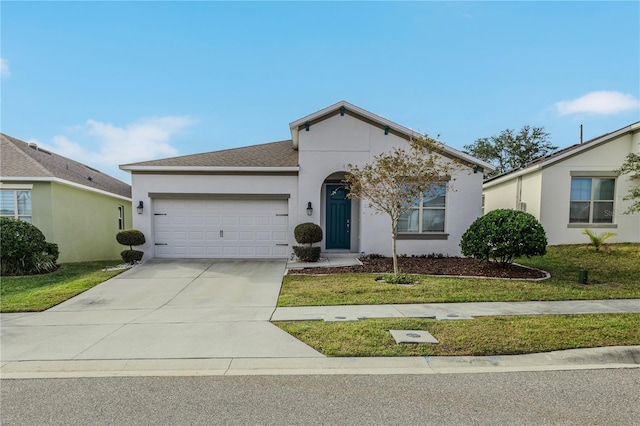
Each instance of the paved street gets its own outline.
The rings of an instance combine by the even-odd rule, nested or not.
[[[312,376],[178,377],[2,380],[2,411],[0,421],[3,425],[70,424],[113,425],[249,425],[315,425],[319,424],[364,425],[426,425],[637,425],[640,417],[640,369],[557,371],[486,374],[414,375]]]

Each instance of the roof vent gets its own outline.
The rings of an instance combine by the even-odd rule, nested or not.
[[[30,142],[32,143],[28,143],[28,146],[33,149],[36,150],[38,150],[38,146],[37,143]]]
[[[90,175],[87,179],[90,181],[93,181],[92,177]]]

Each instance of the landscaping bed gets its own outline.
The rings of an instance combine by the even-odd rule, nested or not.
[[[427,275],[470,276],[503,278],[524,279],[537,279],[546,277],[545,272],[513,264],[503,266],[490,262],[482,263],[474,258],[448,257],[399,257],[398,262],[399,268],[403,273]],[[392,259],[385,257],[371,257],[367,256],[359,259],[363,264],[362,266],[354,266],[323,268],[313,268],[293,269],[289,270],[288,274],[301,274],[320,275],[342,273],[393,273]]]

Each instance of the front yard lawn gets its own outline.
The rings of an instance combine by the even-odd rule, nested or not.
[[[95,286],[124,271],[125,270],[102,271],[105,267],[120,264],[120,260],[108,261],[86,262],[61,264],[58,270],[48,274],[12,277],[2,277],[0,288],[0,312],[4,313],[13,312],[32,312],[43,311]]]
[[[540,282],[478,278],[450,278],[419,275],[419,284],[412,287],[404,287],[375,281],[376,274],[348,273],[319,276],[307,275],[285,275],[277,306],[305,306],[338,305],[433,303],[456,302],[606,299],[627,298],[640,298],[640,244],[614,244],[606,251],[597,253],[591,246],[583,245],[549,246],[546,256],[518,259],[518,263],[544,270],[551,274],[551,278]],[[588,270],[590,285],[578,284],[578,274],[581,269]]]
[[[640,345],[640,313],[620,314],[556,315],[483,317],[470,320],[440,321],[430,319],[393,318],[387,319],[367,319],[354,322],[329,322],[317,321],[275,322],[274,324],[325,355],[333,357],[435,356],[479,356],[535,353],[569,349],[613,346]],[[440,344],[396,344],[390,333],[390,330],[426,330],[439,340]]]

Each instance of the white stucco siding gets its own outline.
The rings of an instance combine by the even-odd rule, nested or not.
[[[541,171],[535,171],[535,172],[522,176],[520,196],[520,203],[521,201],[520,209],[531,214],[540,220],[541,196],[541,183],[542,175]]]
[[[485,214],[493,210],[500,209],[515,209],[516,207],[517,179],[513,179],[493,186],[484,188],[483,193],[485,197],[485,205],[484,210]]]
[[[597,232],[608,231],[619,234],[609,241],[614,242],[640,242],[640,216],[622,214],[630,203],[621,199],[628,193],[631,184],[626,176],[616,178],[615,201],[612,225],[591,226],[579,224],[569,224],[569,217],[571,178],[571,172],[593,172],[610,173],[615,176],[613,171],[621,166],[625,158],[632,150],[632,136],[628,134],[616,139],[544,168],[542,174],[542,197],[540,220],[546,230],[549,244],[572,244],[588,242],[587,236],[581,234],[584,228],[590,228]]]
[[[408,148],[408,141],[389,132],[386,136],[383,129],[346,114],[342,117],[338,114],[311,126],[308,132],[303,129],[299,132],[299,176],[298,223],[309,221],[325,226],[325,219],[323,215],[324,191],[322,184],[326,178],[334,173],[346,171],[348,164],[361,165],[372,162],[377,154],[399,147]],[[482,173],[473,174],[470,169],[463,169],[451,184],[457,190],[448,192],[445,232],[449,234],[447,240],[431,240],[419,239],[398,241],[398,252],[410,255],[437,253],[452,255],[460,255],[459,242],[461,236],[472,222],[481,214]],[[352,238],[351,251],[391,255],[391,237],[390,220],[387,215],[377,214],[368,207],[366,200],[352,200]],[[312,203],[314,209],[312,217],[306,216],[306,208],[308,201]]]
[[[296,176],[268,175],[191,175],[157,174],[140,174],[134,173],[132,177],[133,228],[138,229],[144,233],[146,238],[146,244],[138,248],[146,253],[154,253],[155,245],[153,225],[154,199],[149,196],[150,193],[175,194],[226,194],[289,194],[288,202],[289,218],[298,218],[298,188]],[[288,234],[293,240],[293,229],[298,222],[290,219]],[[143,214],[139,215],[135,210],[140,200],[145,204]]]

